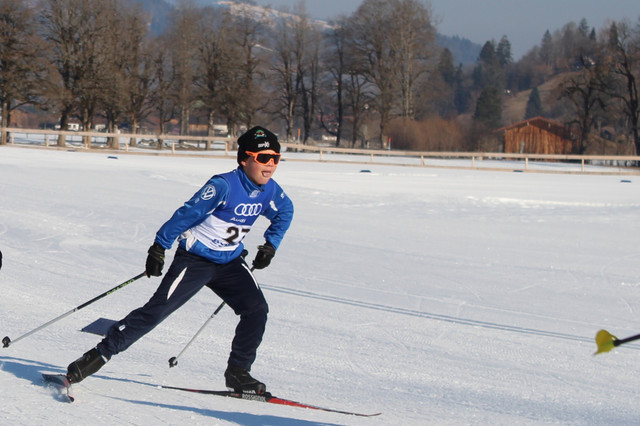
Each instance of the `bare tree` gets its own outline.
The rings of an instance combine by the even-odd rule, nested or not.
[[[35,14],[25,2],[10,0],[0,0],[0,107],[1,111],[0,122],[0,127],[7,127],[11,125],[11,115],[12,111],[28,103],[36,103],[39,86],[42,82],[46,66],[42,60],[43,46],[36,33]],[[2,132],[0,144],[7,144],[7,138],[6,133]]]
[[[329,98],[326,103],[331,106],[327,114],[322,107],[320,110],[322,127],[330,134],[336,137],[336,146],[340,146],[344,131],[345,101],[345,89],[344,80],[347,74],[346,67],[346,36],[347,30],[345,26],[346,18],[342,17],[336,21],[331,23],[325,41],[324,55],[323,60],[324,67],[328,75],[328,81],[324,84],[328,88],[326,97]]]
[[[322,35],[320,29],[312,23],[305,11],[301,8],[296,18],[293,22],[293,29],[295,37],[295,49],[300,52],[299,58],[296,62],[296,79],[299,83],[301,117],[303,130],[303,144],[309,139],[315,117],[318,94],[318,83],[320,70],[319,66],[320,50]]]
[[[640,155],[640,99],[638,89],[638,80],[640,76],[640,28],[633,29],[630,24],[623,22],[610,26],[608,41],[611,54],[608,63],[612,73],[615,77],[614,81],[605,89],[608,95],[621,102],[623,114],[628,121],[629,131],[636,149],[636,153]]]
[[[347,27],[347,33],[345,49],[345,72],[343,77],[347,112],[351,117],[351,146],[355,147],[359,139],[362,143],[362,147],[369,146],[369,141],[375,132],[373,123],[375,114],[372,107],[375,103],[375,88],[368,82],[366,77],[368,64],[359,57],[357,48],[352,41],[354,38],[351,27]]]
[[[385,128],[392,117],[394,105],[397,98],[398,76],[397,63],[394,52],[389,41],[389,33],[394,30],[387,23],[397,1],[373,0],[365,0],[351,18],[350,25],[352,35],[350,49],[362,65],[357,67],[364,71],[363,76],[376,88],[375,101],[369,106],[373,106],[380,116],[378,142],[381,143]]]
[[[357,140],[361,140],[363,148],[367,145],[371,135],[371,123],[370,112],[371,106],[374,102],[374,97],[372,93],[368,91],[366,83],[360,72],[352,71],[345,77],[345,84],[347,103],[350,109],[352,118],[351,129],[351,146],[355,148]]]
[[[227,117],[227,125],[232,136],[236,136],[238,124],[243,124],[247,129],[252,127],[254,119],[257,113],[265,109],[269,103],[267,88],[264,84],[268,67],[268,57],[272,52],[267,44],[266,31],[266,18],[264,14],[255,17],[250,10],[239,4],[232,22],[232,44],[238,52],[236,57],[238,68],[225,87],[224,99],[221,106],[223,114]]]
[[[177,114],[179,107],[174,96],[173,85],[175,80],[174,69],[172,66],[169,52],[163,47],[167,44],[163,37],[160,37],[154,41],[155,48],[152,49],[153,55],[152,57],[154,73],[153,78],[155,83],[151,95],[151,103],[154,107],[159,123],[159,133],[163,134],[167,133],[167,125]],[[164,140],[158,140],[157,149],[161,150],[163,147]]]
[[[416,0],[365,0],[351,18],[349,24],[352,31],[352,50],[362,63],[366,78],[376,89],[375,107],[380,117],[380,143],[385,133],[385,127],[394,115],[401,115],[412,118],[414,97],[417,79],[425,73],[425,66],[434,42],[434,33],[428,8]],[[399,105],[396,99],[400,99]]]
[[[275,100],[275,108],[274,112],[277,116],[281,117],[285,124],[285,138],[288,142],[293,139],[293,133],[295,125],[295,112],[299,102],[300,86],[299,76],[297,73],[298,64],[302,59],[302,50],[296,44],[291,20],[283,19],[278,23],[273,44],[274,52],[272,70],[274,81],[275,94],[273,97]]]
[[[152,72],[153,72],[149,55],[145,50],[146,46],[147,20],[138,5],[131,6],[123,4],[122,0],[116,0],[115,7],[111,8],[105,13],[109,23],[108,28],[104,33],[102,37],[105,46],[103,68],[105,72],[104,79],[105,83],[101,91],[101,113],[107,118],[107,130],[112,133],[120,121],[125,119],[130,123],[130,133],[137,133],[140,121],[150,110],[148,105]],[[108,145],[116,150],[119,146],[119,141],[115,138],[109,138]],[[130,145],[136,145],[135,138],[131,138]]]
[[[194,93],[194,83],[196,66],[195,51],[197,32],[200,11],[190,0],[181,0],[173,17],[172,25],[169,31],[169,50],[171,54],[171,62],[173,69],[174,80],[173,85],[174,94],[179,111],[180,134],[184,135],[188,134],[190,112],[195,98]]]
[[[154,43],[146,36],[146,25],[147,19],[142,16],[138,9],[133,9],[124,20],[124,32],[128,35],[123,46],[122,87],[122,112],[131,128],[131,133],[138,134],[138,128],[141,124],[151,113],[153,109],[152,101],[153,97],[153,91],[156,86],[153,53]],[[137,145],[136,138],[132,137],[129,142],[130,147]],[[110,131],[115,130],[111,126]]]
[[[395,29],[390,35],[391,45],[394,52],[398,66],[401,95],[401,116],[413,119],[415,114],[415,97],[417,85],[420,79],[426,77],[429,66],[429,61],[436,55],[435,44],[435,30],[431,23],[431,15],[428,8],[416,0],[404,0],[398,2],[391,16],[390,26]]]
[[[103,86],[105,73],[104,62],[103,36],[108,22],[105,14],[108,10],[108,5],[100,0],[43,0],[41,21],[43,37],[48,44],[49,59],[57,72],[57,77],[52,82],[54,90],[48,94],[56,103],[60,111],[60,126],[65,131],[70,119],[74,116],[80,119],[84,127],[91,127],[98,103],[100,91]],[[66,146],[65,136],[61,135],[58,139],[58,146]]]
[[[230,16],[226,13],[220,13],[210,8],[205,8],[198,23],[198,31],[196,41],[196,60],[197,70],[194,80],[197,91],[196,97],[200,107],[206,112],[208,133],[210,137],[214,135],[215,116],[223,110],[221,106],[224,101],[225,87],[230,84],[231,76],[237,68],[237,57],[233,49],[234,45],[230,42],[231,34]],[[209,149],[210,142],[208,140],[206,149]]]
[[[81,78],[81,67],[78,63],[75,53],[76,49],[75,42],[79,37],[79,26],[74,25],[81,20],[78,11],[67,12],[71,0],[63,2],[59,0],[43,0],[42,4],[41,29],[44,40],[48,43],[49,60],[58,74],[52,76],[47,94],[50,104],[55,104],[59,110],[60,114],[59,125],[62,130],[66,130],[71,116],[76,109],[75,100],[73,94],[77,80]],[[58,146],[66,146],[65,135],[60,135],[57,140]]]
[[[565,98],[569,100],[574,109],[573,119],[569,120],[569,124],[574,125],[579,131],[578,154],[584,154],[586,149],[586,143],[599,114],[605,109],[605,95],[602,91],[604,80],[607,76],[606,70],[606,66],[601,60],[599,63],[591,64],[590,59],[584,56],[583,60],[584,68],[580,71],[573,73],[565,80],[561,84],[559,88],[560,92],[560,98]]]
[[[81,52],[83,77],[77,81],[75,96],[79,111],[79,118],[83,129],[88,130],[93,129],[95,117],[101,108],[105,97],[104,94],[107,87],[117,84],[117,75],[113,75],[109,52],[110,40],[109,28],[115,24],[116,0],[104,0],[87,5],[91,8],[84,12],[85,39],[75,41]],[[92,139],[86,135],[83,139],[85,147],[90,147]]]

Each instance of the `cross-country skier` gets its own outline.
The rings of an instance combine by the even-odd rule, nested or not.
[[[234,391],[260,394],[266,392],[266,386],[249,374],[264,333],[268,310],[268,306],[263,294],[242,255],[244,248],[242,241],[260,214],[269,219],[271,223],[264,234],[265,243],[259,247],[251,266],[261,270],[269,265],[289,226],[293,216],[293,204],[283,190],[272,178],[280,159],[280,145],[275,134],[259,126],[251,129],[238,138],[237,169],[223,174],[215,175],[158,230],[153,245],[149,248],[145,271],[148,277],[162,275],[165,253],[178,238],[178,246],[173,261],[155,293],[145,305],[133,311],[110,328],[106,336],[97,346],[69,365],[67,375],[71,383],[76,383],[96,372],[114,355],[123,351],[151,330],[205,286],[210,288],[240,316],[225,373],[226,386]]]

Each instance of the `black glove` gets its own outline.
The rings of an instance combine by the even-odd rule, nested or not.
[[[265,268],[270,265],[271,260],[274,256],[276,251],[273,245],[268,242],[264,242],[266,244],[258,246],[258,251],[254,260],[253,261],[252,265],[254,269],[261,269]]]
[[[162,246],[154,242],[154,244],[149,248],[145,266],[146,268],[145,272],[148,277],[155,276],[161,276],[163,267],[164,266],[165,250]]]

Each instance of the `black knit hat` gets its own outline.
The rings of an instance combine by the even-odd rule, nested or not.
[[[238,138],[238,148],[237,159],[238,163],[247,159],[249,156],[245,151],[256,152],[267,150],[272,150],[279,154],[280,150],[280,145],[276,135],[265,128],[259,126],[255,126],[246,132]]]

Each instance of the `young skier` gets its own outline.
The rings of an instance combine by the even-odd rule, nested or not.
[[[189,200],[158,230],[153,245],[149,248],[145,271],[148,277],[162,275],[165,253],[178,238],[178,246],[173,261],[155,293],[145,305],[133,311],[109,329],[107,335],[97,346],[69,365],[67,375],[70,383],[77,383],[97,371],[114,355],[123,351],[151,330],[205,286],[214,291],[240,317],[231,346],[227,369],[224,374],[227,387],[235,391],[260,394],[266,392],[266,386],[249,374],[264,333],[268,310],[268,306],[263,294],[244,259],[242,241],[260,214],[270,220],[270,225],[264,233],[265,243],[259,247],[251,266],[256,269],[263,269],[269,265],[293,218],[293,204],[272,177],[280,161],[280,145],[276,136],[267,129],[256,126],[238,138],[237,169],[214,176]]]

